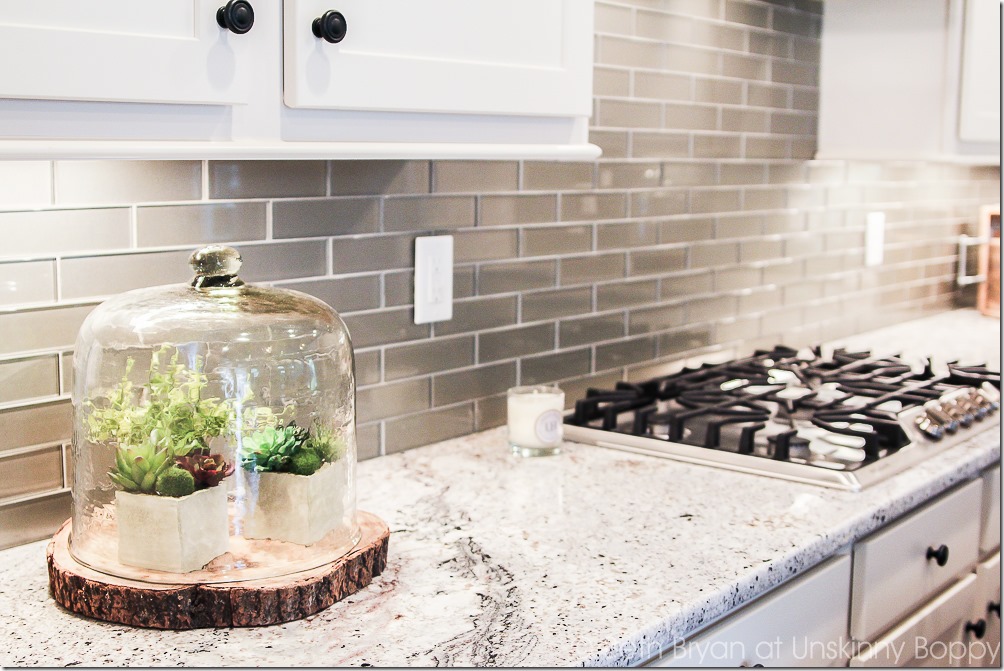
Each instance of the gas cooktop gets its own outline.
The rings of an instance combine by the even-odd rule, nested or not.
[[[1000,373],[978,366],[908,361],[898,356],[880,356],[838,349],[824,356],[820,348],[799,350],[778,346],[739,360],[702,366],[642,382],[618,382],[614,389],[590,389],[565,419],[565,437],[573,441],[855,491],[893,475],[981,431],[999,425]]]

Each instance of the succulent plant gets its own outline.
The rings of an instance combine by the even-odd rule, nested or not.
[[[287,470],[291,458],[299,451],[303,449],[308,437],[308,430],[291,421],[285,427],[264,427],[244,437],[240,458],[242,467],[246,470],[256,472],[278,472]]]
[[[158,495],[171,497],[182,497],[192,494],[196,489],[196,482],[192,473],[178,466],[172,466],[159,475],[156,482],[156,492]]]
[[[158,477],[174,465],[174,452],[169,448],[158,449],[152,441],[148,440],[135,447],[119,445],[116,449],[115,457],[116,461],[115,468],[109,474],[113,482],[128,492],[153,494],[155,490]]]
[[[123,378],[116,387],[85,401],[85,428],[88,441],[133,447],[151,439],[161,447],[170,446],[177,456],[206,445],[211,438],[225,434],[236,427],[236,415],[233,400],[202,397],[209,380],[202,370],[202,361],[198,357],[192,369],[180,361],[181,353],[177,348],[166,365],[161,360],[168,350],[167,345],[152,354],[147,383],[136,385],[129,378],[136,360],[128,358]]]
[[[221,454],[210,454],[206,448],[191,451],[188,455],[176,457],[175,461],[178,467],[188,472],[193,476],[196,490],[217,486],[225,478],[234,473],[234,466],[226,462]]]
[[[344,440],[334,430],[322,425],[318,424],[315,428],[313,433],[308,440],[305,447],[317,453],[322,462],[334,462],[341,458],[344,454],[346,448]]]

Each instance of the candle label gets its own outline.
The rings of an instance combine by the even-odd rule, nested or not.
[[[549,410],[542,414],[538,417],[535,426],[535,432],[536,436],[542,443],[549,444],[554,444],[560,442],[562,437],[562,416],[560,411],[556,410]]]

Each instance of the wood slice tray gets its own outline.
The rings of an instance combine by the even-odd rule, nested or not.
[[[357,511],[361,535],[360,542],[345,555],[330,563],[314,569],[272,578],[227,583],[173,584],[156,584],[124,579],[102,573],[81,564],[68,553],[70,521],[64,522],[46,548],[50,593],[56,602],[72,612],[105,621],[157,629],[188,629],[208,627],[236,627],[270,625],[300,619],[318,612],[368,585],[386,566],[390,531],[385,522],[371,513]]]

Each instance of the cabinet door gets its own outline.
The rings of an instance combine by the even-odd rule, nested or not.
[[[861,652],[850,660],[850,667],[930,666],[937,667],[958,667],[967,661],[964,642],[965,629],[978,589],[976,576],[970,573],[906,619],[873,643],[862,646]]]
[[[959,138],[964,141],[995,142],[1000,141],[1000,104],[1001,64],[1000,3],[996,0],[966,0],[961,79],[961,95],[959,113]]]
[[[247,92],[240,64],[260,26],[254,26],[249,34],[237,35],[219,27],[215,12],[226,0],[152,3],[133,0],[101,0],[100,7],[77,0],[4,0],[0,16],[0,59],[5,65],[0,70],[0,97],[22,99],[217,104],[244,102]]]
[[[1001,579],[1000,554],[995,555],[977,567],[977,592],[972,608],[970,622],[978,623],[982,620],[986,627],[982,638],[976,637],[974,631],[966,631],[965,641],[969,655],[969,666],[978,667],[993,667],[1000,668],[1001,653],[1000,584]]]
[[[982,479],[977,479],[958,488],[865,539],[855,544],[850,635],[855,639],[870,641],[974,567],[979,556],[979,524],[982,499]],[[948,557],[939,558],[931,554],[942,548]]]
[[[589,116],[591,104],[593,2],[584,0],[508,0],[504,2],[472,2],[468,0],[338,0],[284,0],[284,100],[287,107],[300,108],[416,112],[454,112],[495,115]],[[333,44],[315,36],[311,24],[331,9],[343,14],[347,28],[343,40]]]
[[[983,499],[981,523],[980,551],[982,556],[986,556],[992,552],[1000,546],[1001,504],[1000,495],[1001,485],[1000,478],[1001,470],[999,466],[983,474]]]

